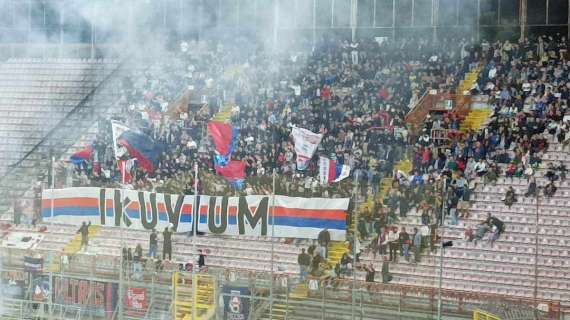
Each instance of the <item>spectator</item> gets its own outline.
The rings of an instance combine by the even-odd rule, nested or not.
[[[206,266],[205,258],[206,258],[204,253],[202,249],[199,249],[198,252],[199,256],[198,257],[198,266],[200,271],[203,271],[205,266]]]
[[[321,277],[323,274],[323,270],[324,270],[321,265],[321,264],[325,262],[324,258],[322,257],[318,254],[316,254],[313,258],[311,262],[311,270],[310,274],[313,276],[317,277]]]
[[[477,227],[474,239],[474,242],[476,245],[477,241],[478,241],[483,239],[485,235],[490,229],[489,225],[485,222],[481,222]]]
[[[472,242],[474,240],[475,236],[471,227],[467,227],[464,232],[464,239],[468,242]]]
[[[301,281],[305,280],[309,270],[309,268],[311,264],[311,258],[309,254],[305,253],[305,249],[303,247],[301,252],[298,256],[298,262],[300,270],[300,277]]]
[[[381,228],[379,234],[378,233],[377,244],[378,252],[381,256],[387,254],[388,238],[387,234],[387,230],[385,228]]]
[[[552,197],[553,197],[557,190],[557,188],[554,183],[554,181],[550,181],[546,186],[544,189],[544,195],[549,198]]]
[[[524,196],[527,197],[532,197],[536,195],[537,188],[536,179],[533,177],[532,176],[530,183],[529,183],[527,191]]]
[[[153,259],[156,258],[157,254],[158,242],[158,237],[155,229],[153,228],[149,238],[149,257]]]
[[[81,234],[81,243],[80,250],[84,250],[86,253],[88,249],[89,233],[89,228],[91,225],[91,221],[89,221],[89,224],[86,224],[85,220],[77,232]]]
[[[565,180],[567,171],[568,171],[566,167],[563,162],[560,162],[556,169],[557,170],[560,177],[560,180],[563,181]]]
[[[134,261],[140,261],[142,259],[143,251],[142,246],[139,244],[136,245],[134,252]]]
[[[504,201],[505,205],[509,208],[516,202],[517,202],[516,194],[513,187],[511,186],[509,186],[505,195]]]
[[[492,233],[489,239],[489,243],[492,247],[494,243],[494,242],[499,239],[501,233],[497,226],[493,225],[491,229]]]
[[[389,249],[390,262],[391,261],[396,261],[398,253],[399,243],[399,235],[396,228],[395,227],[390,230],[390,231],[387,237],[387,241]]]
[[[393,278],[389,270],[389,262],[386,256],[383,257],[382,270],[382,282],[385,283],[389,283]]]
[[[421,262],[420,261],[421,250],[422,244],[422,235],[418,230],[417,228],[414,228],[413,242],[414,260],[417,263]]]
[[[411,242],[409,234],[406,232],[405,227],[402,227],[400,232],[399,235],[399,243],[401,246],[402,250],[400,254],[402,256],[407,260],[405,261],[409,261],[409,250]]]
[[[505,231],[505,226],[503,221],[493,216],[489,213],[486,222],[490,227],[494,227],[493,226],[497,227],[499,235]]]
[[[556,173],[556,168],[555,168],[553,163],[549,163],[548,166],[545,176],[548,180],[552,182],[558,180],[559,177],[558,176]]]
[[[368,282],[374,282],[375,275],[375,271],[374,267],[372,263],[370,263],[367,267],[365,264],[364,268],[366,272],[366,276],[365,281]]]
[[[168,257],[169,262],[172,258],[172,233],[167,226],[164,230],[163,233],[163,250],[162,259],[165,260],[167,255]]]
[[[330,242],[330,232],[327,230],[329,229],[325,229],[321,231],[318,236],[318,242],[324,249],[324,253],[323,257],[326,258],[328,257],[328,246]]]
[[[352,261],[348,253],[344,253],[340,261],[340,274],[343,275],[350,276],[352,272],[352,265],[351,261]]]

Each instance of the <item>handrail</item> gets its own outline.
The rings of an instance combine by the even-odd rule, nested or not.
[[[100,81],[98,85],[91,90],[71,111],[67,113],[65,117],[59,121],[56,125],[52,127],[44,137],[29,151],[19,160],[15,163],[8,166],[8,167],[12,168],[16,167],[20,165],[26,160],[35,152],[59,130],[65,122],[85,107],[85,105],[95,94],[98,90],[107,85],[107,81],[113,77],[120,70],[124,64],[124,61],[118,63],[116,68],[109,73],[104,79]],[[12,173],[9,169],[0,179],[0,185],[4,183],[4,180]]]
[[[418,100],[414,106],[408,113],[406,116],[406,117],[414,112],[416,109],[426,97],[429,93],[429,90],[426,90]]]

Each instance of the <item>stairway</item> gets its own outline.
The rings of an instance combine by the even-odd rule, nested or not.
[[[65,245],[62,251],[62,255],[72,256],[80,252],[81,248],[81,234],[77,233],[70,242]],[[89,228],[89,234],[88,238],[91,242],[98,233],[101,229],[101,226],[95,225],[91,225]],[[51,272],[60,272],[60,260],[53,260],[48,269]],[[88,252],[88,247],[87,250]]]
[[[464,79],[460,81],[460,82],[457,89],[457,94],[462,95],[466,92],[468,92],[476,81],[481,70],[480,66],[473,68],[472,70],[465,74]]]
[[[232,112],[232,106],[230,105],[224,105],[219,112],[218,112],[213,116],[211,120],[213,121],[222,122],[228,122],[231,120]]]
[[[466,133],[470,130],[474,130],[476,131],[480,129],[483,124],[487,119],[492,112],[492,110],[488,108],[483,109],[475,109],[471,110],[467,116],[462,122],[460,126],[460,131]]]
[[[388,176],[383,178],[381,182],[378,197],[382,202],[387,193],[391,190],[393,180],[392,176]],[[407,173],[412,170],[413,167],[411,161],[407,160],[408,159],[404,159],[397,162],[394,167],[394,170],[399,170]],[[367,201],[365,205],[372,210],[374,203],[374,196],[372,192],[370,192]]]
[[[333,267],[338,263],[339,263],[343,255],[348,251],[348,246],[346,245],[348,244],[343,241],[331,241],[328,246],[327,251],[328,249],[328,263]]]
[[[173,276],[174,304],[174,320],[180,320],[191,319],[195,303],[196,314],[194,319],[203,320],[209,319],[215,314],[216,308],[216,286],[215,279],[211,276],[199,274],[193,274],[176,272]],[[195,298],[194,300],[193,285],[194,281],[196,286]]]

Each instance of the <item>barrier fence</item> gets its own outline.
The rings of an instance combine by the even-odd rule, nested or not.
[[[349,279],[334,280],[311,278],[301,283],[296,275],[279,273],[257,272],[245,269],[204,268],[199,271],[180,271],[179,266],[173,263],[165,263],[158,269],[154,261],[121,263],[120,258],[99,255],[77,254],[70,257],[54,252],[34,252],[36,258],[41,258],[41,266],[33,265],[28,258],[31,251],[16,249],[3,249],[2,256],[2,319],[25,319],[24,315],[33,316],[37,319],[251,319],[301,319],[307,317],[321,319],[434,319],[437,312],[438,288],[362,282]],[[489,303],[500,303],[512,309],[538,305],[538,301],[511,298],[503,296],[443,289],[442,294],[442,307],[444,318],[464,319],[473,318],[474,310],[480,319],[496,319],[483,312]],[[552,302],[539,301],[548,306],[548,311],[539,313],[537,319],[560,319],[560,305]]]

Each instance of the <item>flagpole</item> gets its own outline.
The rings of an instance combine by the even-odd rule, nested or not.
[[[352,269],[353,275],[352,292],[351,315],[351,319],[355,319],[355,308],[356,298],[355,294],[356,286],[356,255],[357,257],[356,243],[358,240],[358,200],[359,194],[358,196],[359,190],[359,170],[356,170],[354,180],[355,178],[355,186],[353,192],[355,204],[354,205],[354,221],[353,246],[353,262]]]
[[[51,199],[50,203],[51,209],[51,217],[53,217],[54,211],[54,193],[55,185],[54,166],[55,157],[52,153],[51,160],[51,169],[50,167],[51,173],[51,184],[50,186],[52,190],[51,193]],[[40,217],[42,216],[40,212]]]
[[[271,213],[271,220],[270,218],[271,224],[271,274],[270,299],[270,318],[273,319],[273,297],[274,275],[274,220],[275,198],[276,174],[276,170],[274,167],[272,175],[272,197],[271,210],[270,215]]]
[[[121,161],[122,171],[121,169],[122,173],[122,183],[124,186],[126,179],[126,161],[122,160],[124,161]]]
[[[125,263],[124,259],[123,250],[125,248],[123,228],[123,222],[124,216],[122,216],[119,223],[121,244],[120,257],[120,268],[119,291],[119,307],[118,309],[119,313],[117,318],[120,320],[123,319],[123,313],[124,291],[124,274],[125,270],[124,269]],[[121,207],[122,215],[126,214],[122,203],[123,199],[123,190],[121,187],[120,191],[120,195]]]
[[[199,221],[199,204],[197,200],[198,200],[198,165],[196,161],[194,164],[194,208],[195,214],[193,219],[192,234],[192,251],[193,255],[196,255],[196,231]],[[192,269],[192,273],[196,272],[195,271],[195,267],[193,263]],[[195,259],[194,264],[198,261]]]

